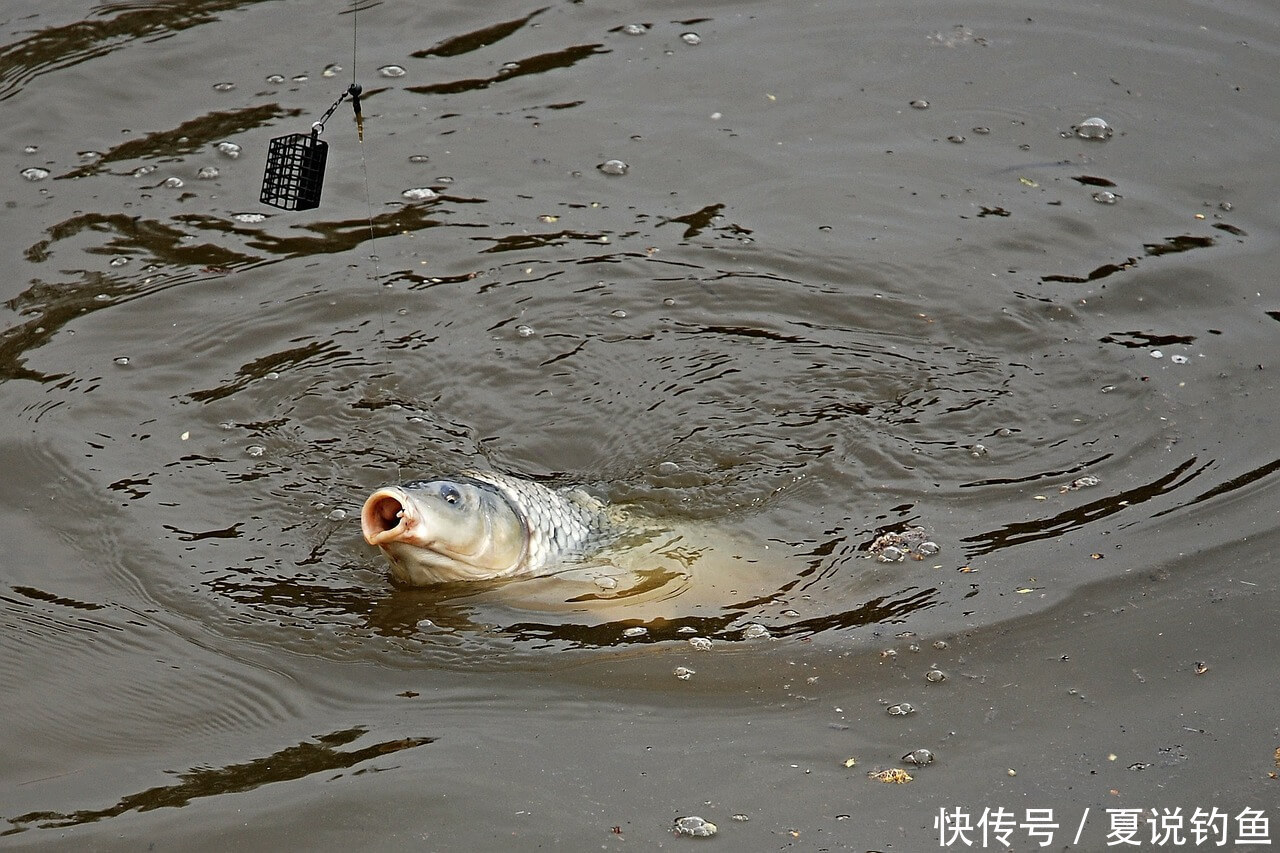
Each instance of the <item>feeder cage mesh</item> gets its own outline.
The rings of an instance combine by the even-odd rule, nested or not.
[[[286,210],[305,210],[317,208],[320,202],[328,145],[314,133],[309,135],[297,133],[271,139],[260,198],[262,203]]]

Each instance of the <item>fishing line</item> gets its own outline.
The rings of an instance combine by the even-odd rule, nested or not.
[[[348,88],[311,127],[309,134],[297,133],[275,138],[270,141],[260,197],[262,203],[286,210],[307,210],[319,207],[323,188],[324,171],[327,163],[328,144],[320,138],[327,121],[344,101],[351,99],[356,126],[369,234],[370,253],[368,259],[373,263],[373,285],[381,288],[381,271],[377,240],[377,231],[373,214],[361,101],[362,87],[355,81],[358,62],[358,15],[362,0],[352,0],[352,81]],[[388,329],[386,295],[377,299],[379,310],[379,324],[378,337],[387,378],[393,374]],[[396,459],[397,479],[400,475],[400,464]],[[391,400],[390,393],[382,393],[385,400]]]
[[[386,292],[390,288],[382,285],[377,237],[370,191],[368,162],[362,117],[358,104],[358,93],[355,102],[355,112],[368,226],[369,230],[370,252],[369,258],[373,265],[373,285]],[[392,362],[387,329],[387,300],[390,296],[381,292],[377,296],[379,323],[378,338],[385,369],[384,380],[392,375]],[[360,89],[355,81],[358,56],[358,13],[361,0],[352,0],[352,89]],[[401,480],[400,462],[398,455],[395,460],[397,482]],[[384,386],[383,397],[390,398]]]

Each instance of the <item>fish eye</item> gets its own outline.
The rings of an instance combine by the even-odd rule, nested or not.
[[[447,485],[441,488],[441,498],[447,503],[453,505],[461,502],[462,497],[458,489],[451,485]]]

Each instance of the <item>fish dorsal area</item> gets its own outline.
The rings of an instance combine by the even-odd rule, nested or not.
[[[564,559],[571,559],[603,544],[617,536],[603,503],[578,488],[555,489],[533,481],[508,476],[489,471],[468,471],[465,476],[499,490],[509,503],[523,517],[528,535],[527,551],[522,568],[523,572],[536,572]]]

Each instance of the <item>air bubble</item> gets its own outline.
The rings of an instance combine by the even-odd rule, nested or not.
[[[139,167],[133,171],[132,176],[135,177],[143,177],[157,170],[157,166],[151,164],[147,164]]]
[[[605,575],[594,577],[593,581],[596,586],[603,590],[609,590],[616,589],[619,583],[615,578]]]
[[[1104,141],[1112,137],[1114,130],[1105,120],[1099,117],[1089,117],[1073,128],[1075,135],[1080,138],[1093,140]]]
[[[408,157],[409,162],[417,164],[427,163],[430,159],[428,155],[422,154],[415,154]]]
[[[763,625],[756,623],[746,626],[742,633],[742,639],[749,640],[768,638],[772,636],[767,628]]]
[[[39,167],[29,167],[22,170],[20,173],[23,178],[28,181],[34,182],[43,180],[50,175],[50,170]]]
[[[405,76],[407,72],[406,69],[398,65],[390,64],[379,68],[378,71],[381,76],[388,78],[397,78]]]
[[[1116,203],[1118,196],[1114,193],[1106,190],[1102,190],[1092,194],[1093,200],[1100,204],[1112,205]]]
[[[129,357],[125,356],[121,356],[113,359],[113,361],[116,365],[123,366],[127,366],[130,362]]]
[[[175,176],[166,179],[163,183],[164,186],[170,188],[181,188],[186,184],[179,178]]]
[[[347,516],[347,512],[342,509],[335,509],[327,514],[327,518],[332,521],[343,521]]]
[[[322,76],[328,78],[332,78],[343,71],[343,66],[336,64],[330,64],[325,67],[322,72]]]
[[[266,76],[265,81],[270,84],[277,85],[284,83],[286,79],[285,75],[275,74]]]
[[[645,34],[648,30],[647,25],[634,23],[632,24],[628,24],[622,27],[622,32],[628,35],[636,36]]]
[[[679,818],[674,822],[673,831],[678,835],[685,835],[693,837],[710,837],[715,835],[717,831],[716,825],[698,816],[687,816]]]
[[[689,680],[697,672],[689,667],[682,666],[678,666],[673,669],[673,674],[677,679],[684,680]]]
[[[34,145],[28,145],[23,147],[23,153],[28,155],[33,154],[38,152],[38,146]]]
[[[610,312],[610,316],[619,319],[626,318],[627,314],[625,310],[620,309],[616,309]]]
[[[977,126],[972,128],[972,132],[978,135],[988,135],[990,132],[990,128],[985,126]]]
[[[931,669],[925,674],[925,679],[931,683],[940,683],[946,679],[945,673],[937,669]]]
[[[220,174],[219,170],[213,166],[204,166],[199,169],[196,176],[198,179],[207,180],[216,179]]]
[[[892,716],[903,716],[911,714],[915,712],[915,708],[910,703],[904,702],[891,705],[886,709],[888,714]]]
[[[521,337],[527,338],[534,334],[534,329],[528,325],[522,324],[515,327],[516,334]]]
[[[703,637],[691,637],[688,641],[689,645],[694,649],[700,651],[706,651],[712,649],[712,642],[709,638]]]
[[[1170,357],[1171,362],[1177,364],[1186,364],[1189,360],[1187,356],[1181,355],[1174,355]]]
[[[437,192],[428,187],[405,189],[401,194],[401,196],[411,201],[425,201],[435,199],[439,197]]]
[[[947,137],[947,141],[948,141],[954,144],[963,144],[966,140],[964,136],[960,135],[952,135]]]
[[[627,174],[629,167],[625,162],[618,159],[609,159],[596,167],[605,174],[618,176]]]
[[[683,42],[690,45],[697,45],[701,44],[702,39],[697,33],[691,32],[685,32],[680,37]]]
[[[247,224],[254,224],[263,222],[268,218],[265,214],[253,212],[251,213],[241,213],[233,214],[231,218],[236,221]]]
[[[928,101],[923,99],[915,99],[909,102],[910,106],[915,109],[920,110],[928,109],[930,105]]]
[[[239,158],[242,150],[240,145],[229,141],[218,142],[215,147],[218,152],[231,159]]]
[[[86,151],[78,152],[78,159],[81,164],[91,164],[98,161],[103,156],[100,152],[90,150]]]
[[[235,84],[231,82],[221,82],[214,84],[212,88],[216,91],[221,92],[227,92],[232,90],[235,88]]]
[[[664,461],[657,466],[657,473],[661,476],[669,476],[675,474],[680,470],[678,464],[670,461]]]
[[[635,638],[645,636],[648,634],[648,629],[643,626],[633,626],[627,628],[622,631],[622,636],[625,638]]]
[[[264,374],[264,378],[268,380],[278,380],[280,377],[280,373],[276,371],[271,371]]]
[[[920,766],[924,766],[933,763],[935,756],[930,750],[922,748],[908,753],[901,758],[903,762]]]
[[[111,259],[109,263],[110,267],[121,267],[126,265],[131,261],[127,256],[118,256]]]
[[[266,448],[261,445],[251,445],[246,448],[246,454],[252,457],[261,457],[265,452]]]
[[[1156,359],[1160,359],[1164,357],[1163,351],[1157,350],[1152,350],[1149,354],[1152,358]]]

